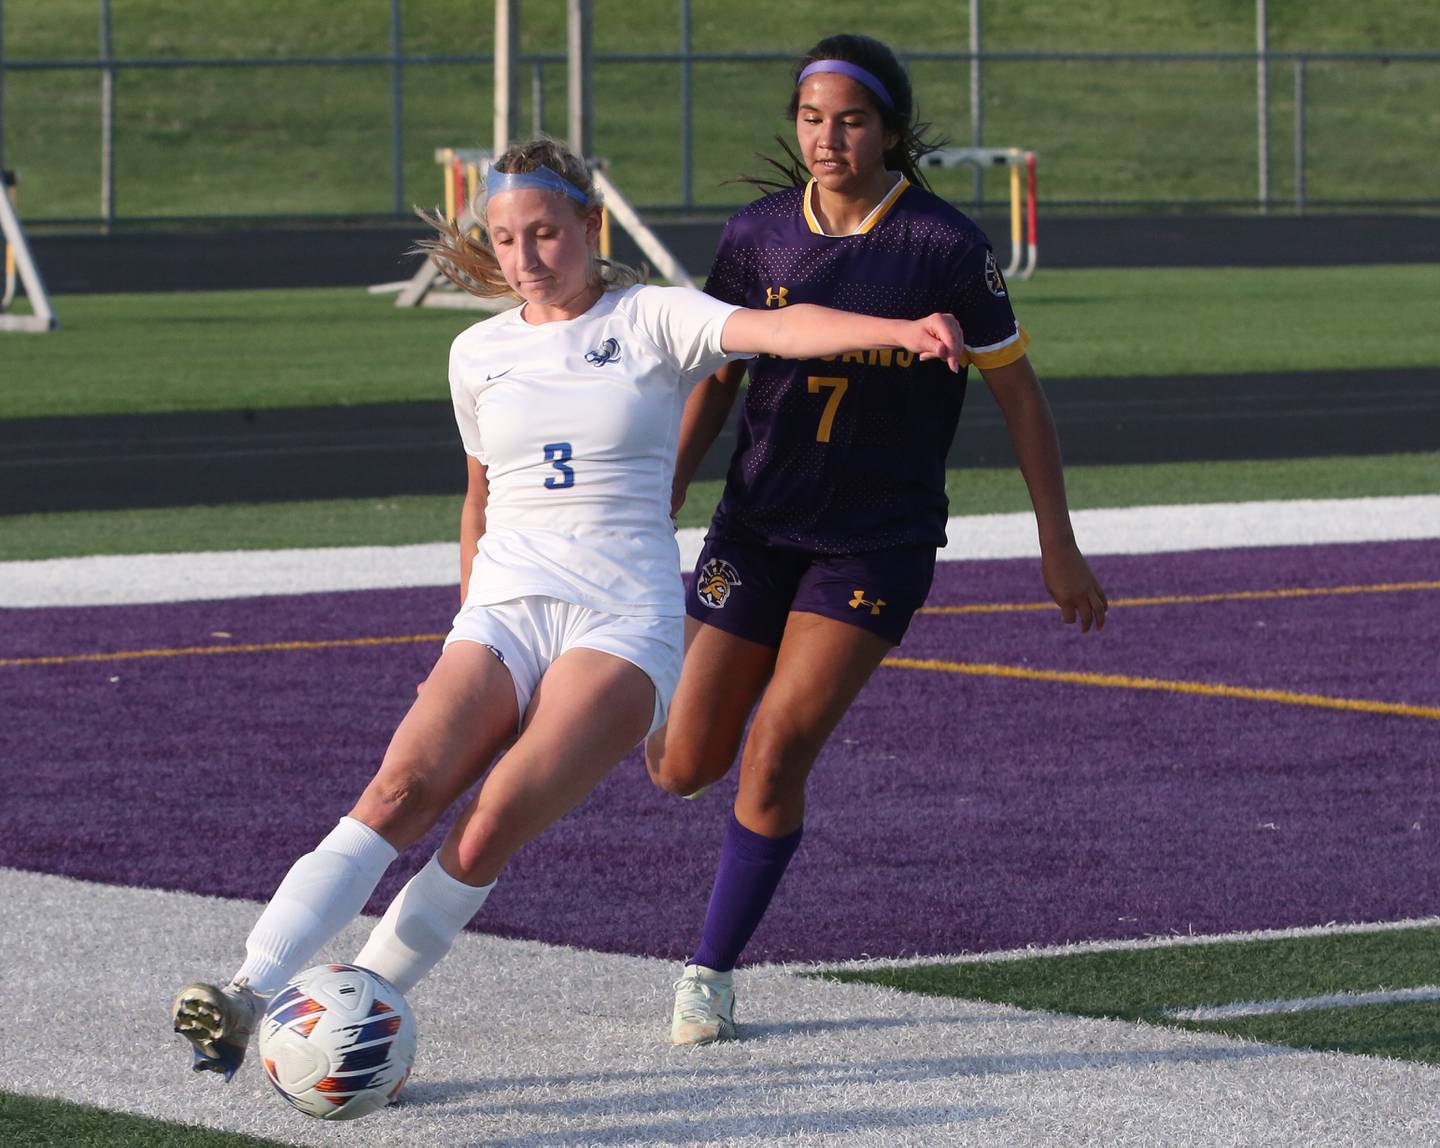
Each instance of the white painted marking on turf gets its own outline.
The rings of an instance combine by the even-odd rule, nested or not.
[[[1060,958],[1093,953],[1140,951],[1178,947],[1379,933],[1440,927],[1440,917],[1426,917],[1387,922],[1329,923],[1325,925],[1266,930],[1239,931],[1220,934],[1179,934],[1139,938],[1081,942],[986,952],[923,955],[901,958],[867,958],[827,964],[826,969],[840,971],[861,971],[892,968],[905,968],[939,964],[985,963],[1043,958]]]
[[[86,557],[0,563],[0,608],[133,604],[455,584],[458,577],[458,552],[454,542],[389,547],[359,547]],[[1083,550],[1089,555],[1179,552],[1206,549],[1440,538],[1440,496],[1403,497],[1147,507],[1076,511],[1072,517]],[[941,561],[1039,557],[1033,516],[1028,513],[951,518],[946,526],[950,542],[940,553]],[[678,531],[682,567],[692,567],[703,543],[703,529]]]
[[[468,934],[410,998],[420,1024],[420,1057],[403,1105],[357,1123],[334,1126],[303,1118],[280,1103],[252,1064],[230,1085],[190,1073],[188,1047],[169,1031],[165,1008],[179,984],[232,971],[259,906],[249,902],[102,885],[0,869],[0,965],[6,992],[6,1054],[0,1061],[0,1088],[304,1144],[376,1145],[501,1144],[544,1148],[563,1144],[877,1146],[1032,1144],[1426,1143],[1440,1120],[1440,1069],[1427,1065],[1288,1049],[1156,1026],[1059,1016],[794,976],[778,966],[743,970],[737,977],[742,1041],[704,1049],[672,1049],[665,1042],[672,964]],[[353,957],[367,922],[348,929],[323,957]]]
[[[1194,1021],[1221,1021],[1233,1018],[1282,1014],[1370,1005],[1382,1005],[1440,1000],[1440,986],[1425,986],[1416,988],[1365,992],[1357,991],[1283,1000],[1236,1002],[1225,1005],[1166,1009],[1165,1015],[1174,1019]]]

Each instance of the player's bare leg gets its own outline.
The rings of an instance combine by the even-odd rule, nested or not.
[[[493,881],[515,851],[580,804],[643,737],[653,718],[656,690],[648,675],[632,663],[595,649],[577,648],[562,655],[548,668],[528,706],[523,733],[492,769],[483,786],[443,844],[439,854],[446,869],[461,880],[478,886]]]
[[[686,655],[678,686],[667,715],[667,724],[655,732],[646,743],[646,765],[653,782],[663,790],[684,797],[698,796],[728,772],[735,760],[749,715],[772,673],[777,652],[772,647],[750,641],[686,617]]]
[[[704,1044],[735,1036],[733,967],[763,915],[800,841],[805,807],[804,791],[809,772],[833,729],[892,645],[887,640],[845,623],[807,613],[790,614],[774,670],[745,743],[734,815],[727,831],[700,947],[676,984],[670,1039],[676,1044]]]
[[[649,676],[628,661],[592,649],[575,649],[561,656],[548,668],[528,707],[524,732],[500,759],[437,853],[397,896],[354,962],[385,977],[405,993],[445,956],[459,933],[485,902],[501,869],[515,851],[582,802],[604,776],[639,742],[653,719],[655,692]]]
[[[519,713],[511,674],[487,647],[471,641],[456,641],[446,648],[392,738],[380,767],[349,815],[376,830],[397,850],[403,850],[427,833],[442,814],[474,783],[519,726]]]
[[[799,830],[804,818],[806,781],[814,763],[834,729],[893,645],[889,641],[858,627],[813,613],[790,613],[773,674],[745,741],[734,813],[743,827],[767,837],[781,837]]]

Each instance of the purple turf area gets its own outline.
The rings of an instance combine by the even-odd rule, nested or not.
[[[748,953],[748,959],[829,959],[985,950],[1066,941],[1402,918],[1440,913],[1439,721],[1249,701],[884,667],[837,730],[812,776],[805,842]],[[267,897],[294,857],[322,837],[363,786],[440,646],[439,642],[0,668],[1,864],[95,880],[252,898]],[[1047,613],[918,616],[899,656],[1214,683],[1440,707],[1440,614],[1433,589],[1301,599],[1116,607],[1103,635],[1082,635]],[[518,855],[477,923],[487,931],[599,949],[681,958],[697,940],[734,780],[694,803],[654,791],[633,754],[583,807]],[[450,588],[126,607],[6,611],[0,619],[0,659],[136,649],[441,633],[454,613]],[[1094,563],[1112,598],[1424,581],[1440,570],[1440,541],[1100,558]],[[941,563],[931,605],[1041,600],[1037,562]],[[439,833],[397,863],[370,908],[378,909],[428,854]]]

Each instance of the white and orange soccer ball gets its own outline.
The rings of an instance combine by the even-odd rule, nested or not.
[[[290,1104],[307,1115],[329,1120],[349,1120],[380,1110],[395,1099],[410,1073],[416,1049],[416,1022],[402,994],[386,980],[362,968],[344,964],[324,964],[309,969],[292,978],[268,1005],[259,1029],[258,1052],[269,1081]]]

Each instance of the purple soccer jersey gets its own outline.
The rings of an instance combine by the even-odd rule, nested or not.
[[[948,505],[944,489],[944,465],[964,398],[966,380],[938,361],[922,362],[908,351],[871,350],[796,362],[765,354],[751,361],[736,448],[710,532],[713,537],[826,554],[860,553],[902,546],[943,546]],[[982,230],[941,198],[901,180],[856,234],[840,237],[825,235],[811,206],[812,185],[784,190],[755,201],[728,221],[706,285],[707,292],[724,301],[755,308],[814,303],[882,317],[916,319],[938,311],[954,313],[962,325],[968,361],[983,367],[1004,365],[1023,356],[1026,340],[1011,310],[1005,283]]]

